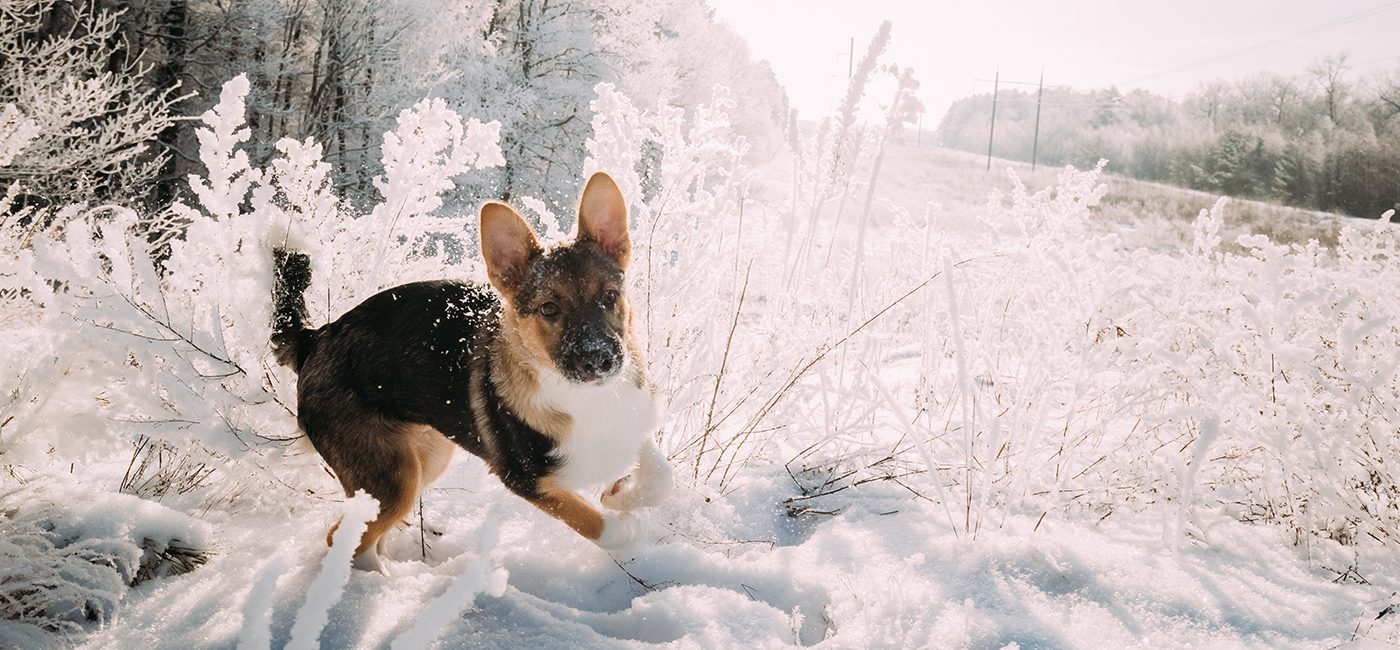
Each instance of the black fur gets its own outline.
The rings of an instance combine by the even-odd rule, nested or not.
[[[317,330],[299,330],[314,343],[303,338],[292,344],[299,358],[298,420],[313,444],[333,466],[340,465],[329,455],[354,454],[361,458],[348,462],[363,463],[373,454],[377,441],[358,439],[366,434],[362,423],[373,420],[430,425],[463,448],[481,458],[512,492],[529,499],[536,495],[538,480],[551,474],[557,462],[550,454],[555,444],[546,436],[528,425],[508,407],[492,382],[494,358],[491,348],[498,332],[501,301],[490,288],[470,283],[435,281],[401,285],[372,296],[337,320]],[[303,326],[295,309],[278,302],[279,319],[285,310],[288,325]],[[477,413],[489,424],[484,430],[477,424]],[[294,338],[284,329],[283,340]]]
[[[274,354],[279,363],[298,371],[310,353],[315,331],[306,328],[307,311],[303,294],[311,283],[310,259],[306,254],[277,247],[274,251],[274,283],[273,298],[274,308],[271,340]]]

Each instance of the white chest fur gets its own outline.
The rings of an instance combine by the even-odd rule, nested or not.
[[[659,425],[659,410],[653,397],[633,384],[627,377],[631,370],[627,368],[603,384],[580,384],[569,381],[551,369],[537,368],[540,388],[536,398],[541,406],[562,412],[570,416],[572,423],[571,431],[554,452],[561,465],[553,475],[561,487],[577,490],[613,481],[625,475],[637,462],[642,443]]]

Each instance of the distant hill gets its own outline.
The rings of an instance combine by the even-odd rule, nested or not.
[[[1382,74],[1357,82],[1347,81],[1345,57],[1332,57],[1316,62],[1309,77],[1288,77],[1265,74],[1233,83],[1209,83],[1178,101],[1143,91],[1046,89],[1042,98],[1037,159],[1040,164],[1089,166],[1106,157],[1109,171],[1141,179],[1234,196],[1274,201],[1288,205],[1373,218],[1400,205],[1400,73]],[[1032,160],[1037,104],[1036,93],[1002,88],[997,97],[994,155],[1022,161]],[[989,92],[957,100],[944,116],[936,134],[944,146],[973,152],[986,153],[993,98]]]

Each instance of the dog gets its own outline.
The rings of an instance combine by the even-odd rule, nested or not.
[[[303,295],[311,280],[309,256],[299,251],[276,248],[271,347],[277,360],[297,373],[298,424],[350,496],[361,488],[380,502],[380,510],[358,543],[354,566],[384,572],[380,557],[385,534],[410,513],[421,491],[444,472],[457,446],[481,458],[506,488],[607,550],[629,547],[640,534],[636,509],[662,503],[673,489],[671,468],[653,438],[661,416],[632,332],[625,276],[631,252],[626,204],[617,184],[603,172],[589,178],[579,203],[576,236],[571,242],[544,250],[523,218],[505,202],[485,202],[480,211],[480,247],[490,285],[450,280],[409,283],[376,293],[328,325],[310,329]],[[601,511],[579,491],[602,485]]]

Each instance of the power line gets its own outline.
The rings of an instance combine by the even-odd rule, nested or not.
[[[1400,59],[1400,55],[1393,55],[1391,56],[1384,57],[1350,65],[1350,67],[1356,68],[1370,66],[1378,63],[1382,63],[1394,60]]]
[[[1178,73],[1183,71],[1251,53],[1292,41],[1385,12],[1400,6],[1400,1],[1396,1],[1346,17],[1310,27],[1291,34],[1176,67],[1168,70],[1128,80],[1114,85],[1125,86]]]

